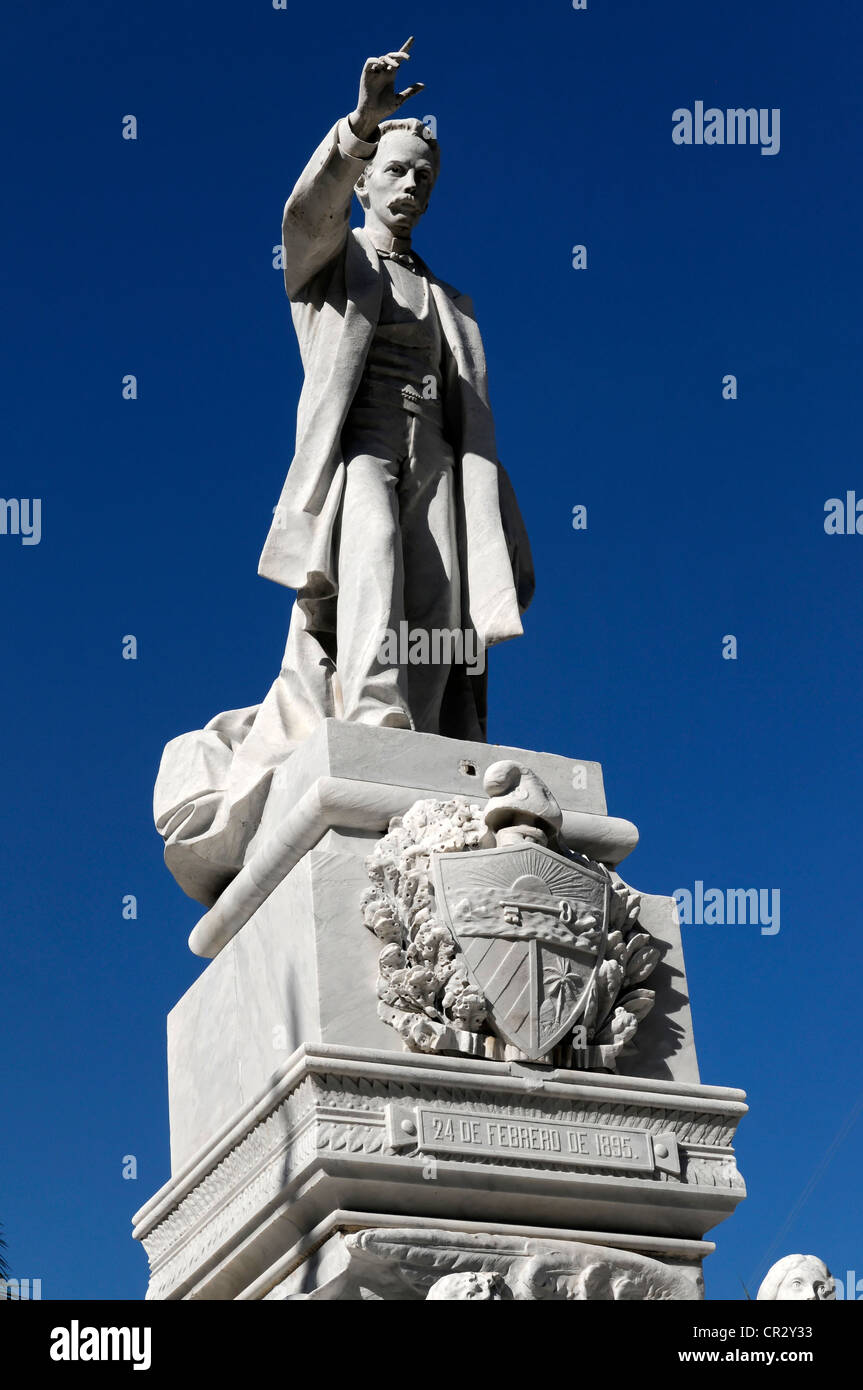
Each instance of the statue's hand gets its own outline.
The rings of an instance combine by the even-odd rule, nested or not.
[[[395,92],[394,79],[401,63],[410,59],[409,51],[414,41],[412,36],[403,44],[402,48],[379,57],[369,58],[365,63],[361,77],[357,109],[348,117],[351,127],[360,139],[370,139],[380,122],[393,115],[412,96],[423,90],[424,84],[416,83],[399,92]]]

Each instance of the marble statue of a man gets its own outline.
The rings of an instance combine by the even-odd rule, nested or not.
[[[484,732],[484,654],[486,647],[522,633],[520,616],[533,594],[530,556],[518,508],[497,458],[482,344],[469,300],[433,274],[412,248],[412,233],[428,205],[439,169],[438,145],[421,121],[386,119],[421,88],[419,83],[397,93],[393,79],[409,56],[410,39],[402,49],[365,62],[357,107],[335,124],[311,158],[287,201],[283,221],[284,275],[306,376],[299,408],[296,450],[259,565],[260,574],[298,591],[279,705],[345,719],[477,739]],[[355,191],[366,214],[363,229],[350,230],[348,218]]]
[[[482,741],[486,739],[486,648],[521,634],[521,615],[533,596],[533,572],[527,536],[509,480],[497,457],[483,348],[470,300],[435,275],[412,248],[412,232],[428,206],[439,168],[438,144],[421,121],[391,118],[422,84],[397,92],[394,80],[413,43],[366,61],[355,108],[336,122],[311,157],[288,199],[283,216],[284,278],[304,368],[295,451],[260,560],[259,574],[297,591],[281,671],[261,705],[219,714],[202,730],[176,738],[165,748],[154,798],[156,825],[166,841],[166,863],[187,893],[211,903],[241,865],[275,770],[326,717]],[[355,192],[364,211],[364,227],[351,229],[349,216]]]

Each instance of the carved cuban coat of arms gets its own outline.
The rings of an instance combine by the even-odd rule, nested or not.
[[[484,996],[494,1030],[533,1061],[546,1055],[571,1031],[584,1012],[591,985],[603,960],[608,928],[609,878],[597,870],[572,862],[544,846],[531,844],[456,854],[434,855],[434,876],[439,909],[463,955],[472,982]]]
[[[486,788],[494,793],[484,809],[463,799],[417,801],[404,817],[396,818],[367,863],[372,886],[363,900],[364,921],[383,943],[379,964],[379,1011],[412,1049],[547,1062],[570,1067],[615,1069],[617,1055],[631,1043],[639,1023],[654,1005],[653,991],[639,987],[655,967],[660,952],[637,922],[640,899],[604,866],[566,849],[557,838],[562,813],[546,787],[530,770],[502,762],[486,773]]]

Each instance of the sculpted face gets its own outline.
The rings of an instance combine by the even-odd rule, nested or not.
[[[414,228],[427,208],[435,179],[434,163],[425,140],[407,131],[397,130],[383,134],[376,156],[358,182],[357,188],[366,211],[366,227],[377,224],[394,237],[409,239]]]
[[[835,1283],[823,1261],[814,1256],[797,1254],[785,1257],[772,1266],[765,1278],[757,1295],[758,1300],[805,1301],[823,1301],[836,1299]]]
[[[827,1297],[827,1287],[830,1281],[824,1277],[824,1271],[810,1265],[801,1265],[786,1275],[776,1296],[778,1300],[811,1301],[821,1301]]]
[[[462,1272],[441,1277],[431,1287],[427,1295],[427,1301],[503,1301],[510,1294],[501,1275],[497,1273],[473,1272]]]

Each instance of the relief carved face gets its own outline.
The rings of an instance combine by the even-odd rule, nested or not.
[[[497,1273],[475,1272],[471,1271],[447,1275],[437,1280],[431,1287],[427,1295],[427,1301],[500,1301],[509,1297],[509,1292],[501,1276]]]

